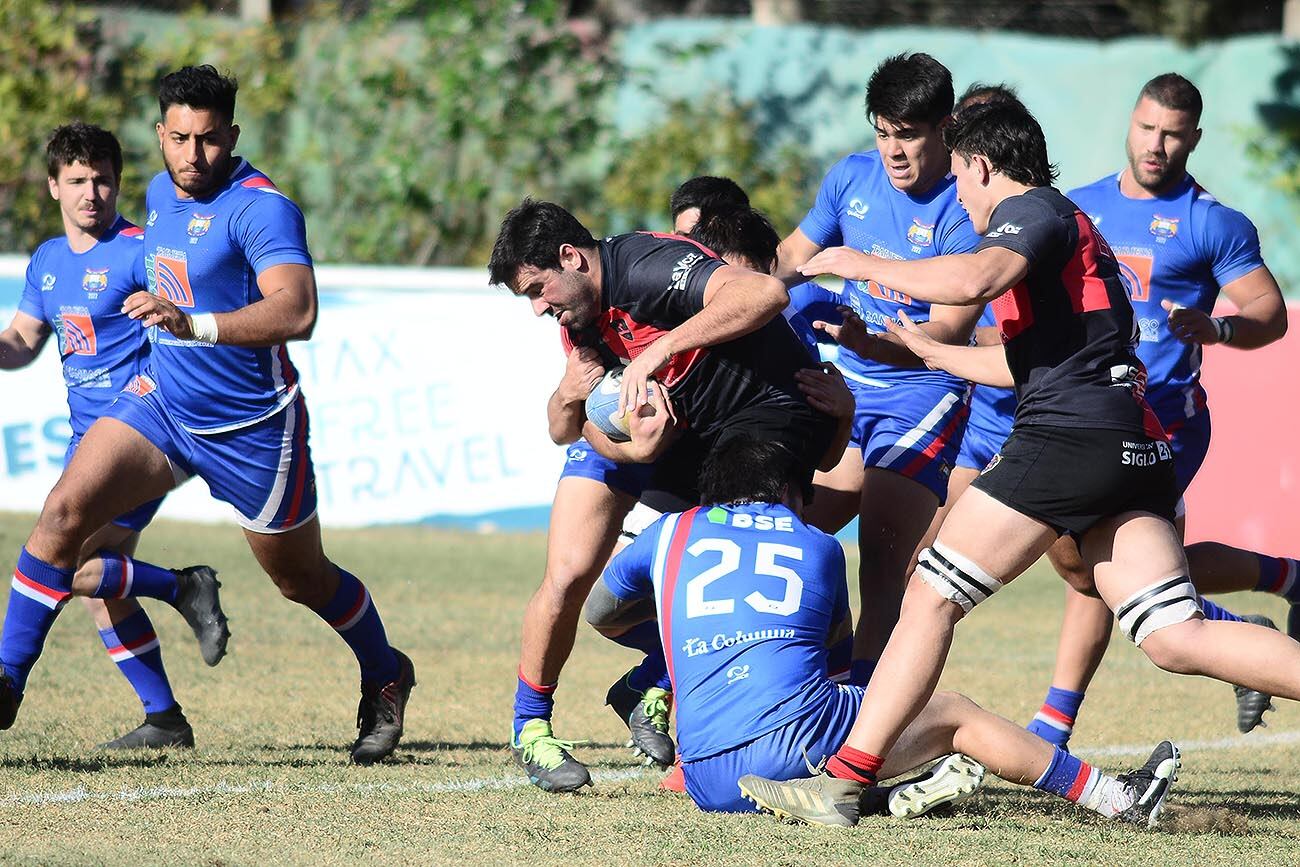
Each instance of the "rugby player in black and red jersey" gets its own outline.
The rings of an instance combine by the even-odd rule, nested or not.
[[[1000,454],[952,510],[912,575],[900,617],[847,741],[816,778],[783,782],[744,777],[740,786],[762,807],[779,814],[822,824],[854,824],[862,791],[874,783],[884,758],[931,697],[947,656],[956,624],[973,608],[1032,565],[1061,534],[1075,535],[1101,595],[1125,632],[1160,668],[1237,683],[1278,696],[1300,699],[1300,644],[1273,630],[1249,623],[1209,621],[1203,617],[1173,521],[1178,495],[1170,446],[1142,395],[1145,371],[1134,350],[1134,317],[1111,250],[1084,213],[1051,186],[1055,175],[1038,122],[1020,105],[992,105],[964,111],[946,131],[959,198],[983,240],[973,253],[894,263],[845,248],[827,249],[806,264],[805,274],[833,273],[854,280],[875,280],[934,304],[976,304],[992,301],[1004,345],[964,351],[969,365],[958,374],[987,382],[998,364],[1011,374],[1019,402],[1013,429]],[[1110,778],[1057,747],[1023,745],[1024,760],[996,771],[1001,777],[1059,794],[1109,815],[1156,817],[1179,764],[1176,748],[1164,741],[1143,768],[1128,777]]]

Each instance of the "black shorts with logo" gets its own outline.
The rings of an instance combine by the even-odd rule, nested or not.
[[[813,474],[833,439],[837,429],[837,420],[811,408],[806,404],[759,404],[737,411],[710,437],[702,437],[688,430],[657,462],[650,480],[639,501],[661,512],[683,511],[700,504],[699,479],[704,462],[711,450],[735,437],[746,435],[763,442],[776,441],[797,455],[810,485]]]
[[[975,487],[1020,513],[1047,523],[1060,534],[1068,532],[1080,537],[1104,518],[1132,511],[1148,512],[1173,522],[1179,495],[1172,450],[1167,441],[1120,430],[1039,426],[1016,426],[998,454],[974,483]]]

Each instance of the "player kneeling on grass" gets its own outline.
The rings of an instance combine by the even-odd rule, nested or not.
[[[804,524],[799,516],[811,474],[801,471],[793,454],[780,445],[740,435],[719,445],[708,457],[701,476],[702,507],[664,516],[611,562],[587,603],[587,618],[597,626],[634,625],[658,617],[677,701],[679,747],[687,792],[701,809],[730,812],[753,811],[737,783],[744,774],[805,775],[805,761],[828,757],[848,731],[862,699],[863,689],[834,683],[827,676],[828,646],[852,638],[843,550],[834,538]],[[880,792],[873,809],[911,817],[975,792],[985,770],[966,756],[950,756],[922,777]],[[899,752],[899,771],[951,752],[955,734],[965,720],[986,718],[1016,730],[1019,740],[1038,741],[1031,734],[980,710],[959,695],[938,696],[911,749]]]

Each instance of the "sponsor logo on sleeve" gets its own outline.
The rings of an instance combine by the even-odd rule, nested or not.
[[[992,231],[987,233],[986,237],[996,238],[1005,235],[1019,235],[1023,227],[1007,222]]]
[[[869,210],[869,205],[858,198],[854,198],[850,200],[846,213],[849,216],[859,220],[864,219]]]
[[[704,254],[696,252],[691,252],[679,259],[673,268],[670,290],[685,290],[686,282],[691,271],[697,264],[705,258]]]
[[[47,272],[42,275],[41,280],[41,291],[46,292],[52,291],[54,289],[56,282],[56,275]]]
[[[146,223],[146,227],[153,227],[155,223],[158,218],[158,212],[155,210],[150,210]]]

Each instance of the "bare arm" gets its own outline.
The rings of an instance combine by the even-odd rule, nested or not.
[[[316,322],[318,306],[314,272],[310,266],[298,264],[283,264],[269,267],[259,275],[257,282],[263,298],[238,310],[213,314],[221,344],[249,347],[266,347],[292,340],[305,340],[310,338]],[[195,340],[194,317],[180,310],[166,298],[141,291],[131,295],[123,306],[123,311],[146,327],[157,325],[180,339]]]
[[[38,356],[51,332],[49,327],[44,321],[20,311],[15,314],[8,328],[0,333],[0,369],[9,370],[19,369],[28,365]]]
[[[1008,388],[1014,385],[1004,348],[1000,345],[956,346],[935,341],[903,312],[899,311],[901,326],[890,321],[887,325],[891,332],[931,369],[943,370],[961,378],[979,384]]]
[[[828,273],[859,281],[872,280],[922,301],[947,305],[979,305],[994,299],[1024,278],[1029,271],[1029,259],[1004,247],[992,247],[971,253],[946,255],[918,260],[891,260],[873,256],[847,247],[838,247],[825,250],[813,257],[800,270],[806,277]]]
[[[582,434],[583,425],[586,420],[585,403],[587,397],[600,381],[605,372],[596,351],[588,347],[575,347],[567,356],[565,373],[559,385],[548,401],[547,408],[548,430],[553,442],[560,445],[575,442]]]
[[[1240,349],[1256,349],[1267,345],[1281,338],[1287,331],[1287,311],[1284,299],[1274,277],[1266,266],[1262,266],[1221,287],[1222,291],[1237,308],[1237,313],[1221,318],[1227,321],[1225,334],[1231,334],[1227,344]],[[1169,312],[1169,328],[1178,339],[1188,343],[1210,344],[1223,342],[1220,338],[1220,329],[1213,318],[1198,309],[1179,307],[1166,299],[1162,301],[1162,307]]]
[[[788,288],[799,284],[808,279],[797,270],[821,251],[822,247],[809,239],[800,229],[796,228],[778,246],[778,259],[774,275]]]
[[[785,285],[775,278],[725,264],[710,275],[703,294],[703,309],[647,346],[626,368],[623,376],[620,409],[640,407],[647,402],[647,381],[666,365],[675,354],[731,341],[757,330],[783,311],[790,301]]]

